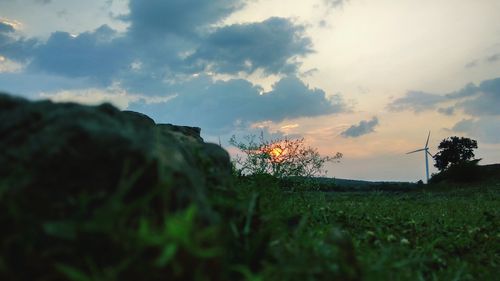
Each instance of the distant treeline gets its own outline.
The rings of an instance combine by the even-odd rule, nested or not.
[[[376,182],[340,179],[321,177],[305,178],[307,177],[289,177],[280,180],[280,186],[283,188],[293,190],[312,190],[330,192],[342,192],[365,191],[392,191],[394,192],[409,191],[417,189],[420,185],[416,183],[402,182]]]
[[[287,177],[279,180],[279,184],[283,189],[294,190],[303,190],[333,192],[383,191],[394,192],[402,192],[413,191],[423,187],[423,183],[420,181],[416,183],[406,182],[387,182],[381,181],[377,182],[357,180],[341,179],[322,177]],[[434,174],[430,182],[432,184],[443,182],[450,182],[461,183],[485,181],[492,180],[496,180],[500,179],[500,164],[484,165],[477,165],[477,161],[471,161],[466,164],[457,166],[437,174]]]
[[[469,161],[452,166],[445,170],[433,175],[429,183],[452,182],[465,183],[472,182],[492,180],[496,180],[500,179],[500,164],[482,165],[478,165],[478,162],[482,159],[478,159]]]

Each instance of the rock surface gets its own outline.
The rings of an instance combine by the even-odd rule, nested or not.
[[[205,195],[207,189],[228,186],[230,174],[229,154],[217,145],[205,143],[200,136],[200,128],[187,127],[168,124],[157,124],[149,117],[140,113],[128,111],[121,111],[108,104],[97,106],[87,106],[71,103],[53,103],[49,101],[32,102],[0,93],[0,186],[11,186],[33,196],[32,201],[41,196],[65,197],[76,191],[100,192],[104,194],[111,193],[119,184],[132,184],[129,196],[139,196],[155,185],[163,185],[172,190],[172,208],[184,207],[191,202],[195,202],[201,209],[207,209]],[[38,210],[43,213],[51,210]],[[57,210],[52,210],[54,216]]]
[[[0,228],[0,280],[74,280],[76,273],[79,280],[192,280],[201,274],[206,275],[206,280],[221,280],[218,272],[222,272],[225,260],[222,255],[208,254],[213,247],[223,247],[225,241],[218,236],[223,224],[218,212],[214,210],[211,197],[215,193],[227,191],[231,183],[231,169],[228,152],[216,145],[204,142],[200,135],[200,128],[155,123],[150,117],[136,112],[120,111],[111,105],[87,106],[71,103],[34,102],[0,93]]]

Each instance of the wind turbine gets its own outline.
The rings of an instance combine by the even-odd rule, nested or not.
[[[429,171],[428,156],[429,154],[432,158],[434,156],[429,152],[429,148],[428,146],[430,135],[430,130],[429,132],[426,143],[424,148],[418,149],[417,150],[406,153],[406,154],[410,154],[422,151],[424,151],[425,156],[426,172],[427,184],[429,181]]]

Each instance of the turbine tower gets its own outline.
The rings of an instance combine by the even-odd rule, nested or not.
[[[417,150],[406,153],[406,154],[410,154],[422,151],[424,151],[425,156],[425,160],[426,172],[427,184],[429,181],[429,171],[428,156],[429,154],[432,158],[433,156],[429,151],[428,145],[430,136],[430,130],[429,132],[426,143],[425,142],[425,147]]]

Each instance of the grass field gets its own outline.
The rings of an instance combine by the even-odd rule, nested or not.
[[[46,201],[27,200],[32,194],[5,188],[0,193],[0,222],[5,226],[0,233],[0,280],[71,280],[75,281],[172,280],[243,280],[247,281],[380,280],[499,280],[500,268],[500,182],[492,180],[488,183],[461,185],[447,184],[411,187],[405,192],[400,185],[368,191],[326,192],[306,181],[291,188],[271,176],[238,177],[230,188],[206,190],[211,211],[208,215],[195,203],[172,209],[174,189],[158,185],[142,196],[126,199],[127,185],[121,187],[95,205],[95,196],[84,191],[75,191],[70,200],[62,196],[35,197]],[[58,220],[51,219],[42,211],[61,207],[63,203],[67,204],[62,218]]]
[[[274,230],[269,246],[284,249],[286,253],[275,259],[266,271],[278,271],[279,275],[263,274],[265,281],[279,276],[283,280],[328,280],[332,277],[343,280],[498,280],[500,271],[500,183],[493,182],[485,184],[455,186],[451,185],[437,185],[407,192],[302,192],[285,193],[261,190],[261,214],[276,226],[282,221],[288,222],[284,228]],[[312,274],[316,269],[318,274]]]

